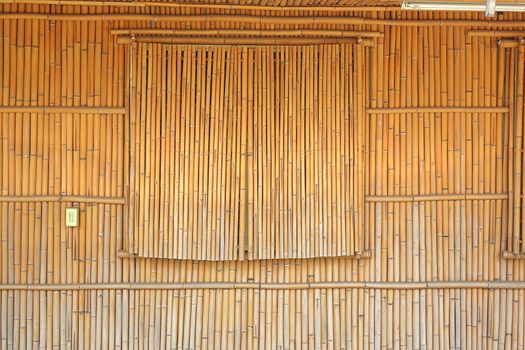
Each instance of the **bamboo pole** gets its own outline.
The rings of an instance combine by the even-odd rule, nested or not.
[[[281,16],[232,15],[165,15],[143,14],[117,14],[113,13],[89,14],[57,14],[35,13],[21,13],[0,13],[0,19],[7,20],[44,20],[84,22],[85,21],[147,21],[159,23],[162,22],[183,22],[192,23],[205,22],[228,23],[239,22],[265,25],[266,24],[301,25],[371,25],[405,27],[456,27],[517,28],[525,27],[524,21],[496,21],[474,20],[413,20],[409,19],[405,20],[378,19],[374,18],[333,16],[335,17],[311,16],[299,16],[295,17]]]
[[[340,38],[330,38],[326,37],[320,38],[308,38],[304,37],[290,38],[249,37],[197,37],[189,36],[185,37],[179,36],[120,36],[116,39],[119,44],[142,43],[158,43],[167,44],[190,45],[203,45],[207,47],[237,45],[247,46],[266,45],[274,46],[291,45],[324,45],[337,44],[362,43],[368,45],[372,44],[369,40],[363,39],[342,37]]]
[[[471,29],[473,30],[468,30],[467,35],[469,37],[491,37],[496,38],[511,37],[509,38],[516,37],[524,37],[525,35],[525,31],[507,30],[495,30],[475,29]]]
[[[368,114],[381,114],[424,113],[508,113],[510,108],[506,107],[489,107],[481,106],[477,107],[469,106],[459,107],[439,106],[434,107],[406,107],[384,108],[368,108],[367,111]]]
[[[65,114],[71,113],[76,114],[110,114],[121,115],[126,114],[125,107],[104,107],[76,106],[0,106],[0,113],[31,113],[52,114],[50,113]]]
[[[19,195],[15,196],[0,196],[0,202],[15,203],[47,202],[61,202],[90,203],[105,204],[126,205],[126,200],[122,197],[93,197],[85,196],[63,195]]]
[[[477,194],[465,193],[463,194],[446,194],[424,195],[408,195],[404,196],[390,195],[386,195],[366,196],[365,199],[366,202],[403,202],[438,201],[448,201],[471,200],[508,200],[509,196],[508,193],[483,193]]]
[[[127,29],[111,29],[111,35],[163,35],[186,36],[196,35],[205,36],[231,36],[235,35],[250,36],[295,36],[344,37],[352,37],[369,38],[382,37],[383,33],[374,31],[337,30],[305,29],[277,29],[273,30],[259,29],[179,29],[157,28],[131,28]]]

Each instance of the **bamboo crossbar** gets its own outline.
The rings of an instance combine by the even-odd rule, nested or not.
[[[298,290],[321,289],[371,289],[404,290],[447,289],[521,289],[525,288],[525,281],[463,281],[423,282],[397,282],[377,281],[373,282],[363,281],[344,281],[338,282],[272,283],[237,282],[197,282],[175,283],[94,283],[62,284],[6,284],[0,285],[0,290],[51,291],[100,290],[186,290],[209,289],[246,289],[269,290]]]
[[[97,21],[137,21],[160,22],[178,22],[197,23],[201,22],[232,23],[274,24],[291,25],[374,25],[406,27],[469,27],[506,28],[513,27],[520,28],[525,27],[525,21],[496,21],[474,20],[412,20],[408,19],[404,20],[378,19],[372,18],[337,16],[332,17],[324,16],[298,16],[294,17],[282,16],[231,15],[166,15],[144,14],[117,14],[113,13],[89,14],[64,14],[30,13],[0,13],[0,19],[7,20],[20,20],[24,19],[31,20],[68,21],[82,22]]]
[[[139,258],[141,257],[136,254],[135,254],[123,249],[122,249],[117,252],[117,256],[122,259],[132,259]],[[361,259],[367,259],[371,257],[371,252],[370,250],[366,250],[361,252],[356,252],[356,253],[347,257],[358,260]],[[183,259],[178,259],[181,260]]]
[[[509,199],[509,194],[505,193],[500,193],[498,194],[446,194],[424,195],[410,195],[406,196],[388,195],[380,196],[382,195],[372,196],[365,196],[365,202],[412,202],[435,201],[448,201],[471,200],[505,200]]]
[[[510,108],[506,107],[490,107],[478,106],[466,107],[468,106],[460,107],[443,107],[437,106],[435,107],[406,107],[384,108],[368,108],[367,111],[368,114],[390,114],[413,113],[508,113]]]
[[[71,202],[84,203],[103,204],[122,205],[126,205],[126,199],[123,197],[92,197],[86,196],[50,195],[28,196],[0,196],[0,202],[26,203],[37,202]]]
[[[348,37],[334,38],[307,38],[303,37],[291,38],[250,37],[219,37],[163,36],[119,36],[117,40],[118,44],[129,44],[134,42],[145,43],[159,43],[166,44],[189,45],[224,46],[230,45],[245,46],[260,46],[267,45],[271,46],[306,45],[337,44],[343,44],[362,43],[366,46],[371,46],[371,40]]]
[[[110,7],[133,8],[161,7],[170,8],[188,8],[211,9],[238,10],[286,11],[312,11],[335,12],[364,11],[374,12],[393,11],[401,11],[400,6],[324,6],[320,5],[312,6],[296,5],[292,6],[278,5],[231,4],[221,3],[205,3],[150,1],[106,1],[92,0],[94,1],[76,0],[0,0],[0,4],[27,4],[44,5],[67,6],[82,6],[97,7],[106,6]]]
[[[499,48],[517,48],[519,45],[524,43],[525,42],[521,39],[499,39],[497,43]]]
[[[513,37],[521,37],[525,36],[525,31],[499,30],[476,30],[472,29],[474,30],[468,30],[467,35],[469,37],[490,37],[494,38]]]
[[[508,251],[506,250],[501,253],[501,257],[504,259],[525,259],[525,254],[519,253],[521,254],[512,253],[514,252]]]
[[[0,113],[36,113],[49,114],[54,113],[91,114],[110,114],[121,115],[125,114],[125,107],[101,107],[79,106],[0,106]]]
[[[253,29],[186,29],[148,28],[132,28],[128,29],[115,29],[111,30],[111,34],[116,35],[146,35],[166,35],[189,36],[195,35],[210,36],[230,36],[234,35],[251,36],[324,36],[347,37],[383,37],[383,33],[378,31],[365,31],[343,30],[300,29],[295,29],[283,30],[277,29],[273,30]]]

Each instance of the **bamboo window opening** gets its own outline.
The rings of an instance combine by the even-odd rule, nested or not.
[[[309,47],[241,47],[207,48],[176,45],[138,44],[134,83],[134,152],[132,158],[135,182],[132,186],[130,224],[134,233],[132,250],[137,256],[204,260],[299,258],[360,255],[365,247],[363,211],[364,91],[363,47],[359,45],[325,45]]]

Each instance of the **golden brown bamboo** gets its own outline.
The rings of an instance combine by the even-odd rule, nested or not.
[[[35,13],[21,13],[0,13],[0,19],[7,20],[11,19],[16,20],[21,20],[26,19],[30,20],[69,21],[79,22],[92,21],[139,21],[162,22],[185,22],[192,23],[205,22],[228,23],[238,22],[260,24],[305,25],[321,25],[325,24],[334,25],[373,25],[403,27],[476,27],[496,28],[494,27],[507,28],[514,27],[518,28],[525,27],[524,21],[496,21],[474,20],[456,20],[452,19],[440,20],[411,20],[379,19],[373,18],[336,16],[332,17],[318,16],[299,16],[295,17],[281,16],[232,15],[165,15],[143,14],[118,14],[112,13],[90,14],[57,14]]]
[[[461,194],[457,194],[413,195],[402,196],[392,195],[386,195],[366,196],[365,199],[366,202],[407,202],[430,201],[447,201],[470,200],[505,200],[509,199],[508,193],[486,193],[480,194],[465,193]]]
[[[126,114],[125,107],[101,107],[79,106],[0,106],[0,113],[36,113],[49,114],[53,113],[62,114],[68,113],[81,114],[110,114],[121,115]]]
[[[368,114],[392,114],[415,113],[508,113],[510,108],[506,107],[489,107],[481,106],[477,107],[471,106],[456,107],[442,106],[430,107],[424,106],[426,107],[404,107],[382,108],[368,108],[367,111]]]
[[[0,197],[0,202],[24,203],[37,202],[64,202],[87,203],[107,204],[122,205],[126,204],[125,198],[121,197],[95,197],[85,196],[63,195],[24,195],[8,196],[4,195]]]

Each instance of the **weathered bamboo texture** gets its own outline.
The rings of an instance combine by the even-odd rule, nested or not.
[[[362,253],[364,230],[363,154],[364,148],[364,96],[355,92],[364,90],[364,66],[355,64],[363,61],[363,48],[356,49],[355,45],[333,45],[309,47],[206,48],[149,44],[138,44],[136,78],[133,137],[135,145],[131,161],[135,164],[134,207],[130,219],[134,227],[133,252],[142,257],[211,260],[306,258],[325,256],[347,256]]]
[[[135,181],[133,167],[127,156],[135,152],[129,125],[138,122],[138,111],[124,115],[9,113],[0,114],[0,182],[3,196],[51,196],[129,197],[126,205],[80,204],[80,227],[66,230],[63,215],[67,202],[0,203],[0,284],[0,345],[1,349],[53,348],[138,349],[350,348],[360,349],[523,349],[525,338],[525,259],[502,259],[501,252],[518,242],[517,251],[521,254],[521,221],[515,228],[515,201],[514,164],[524,164],[513,156],[523,111],[523,100],[514,83],[517,72],[523,72],[523,55],[518,48],[498,49],[495,37],[467,36],[468,27],[393,27],[369,25],[222,23],[164,23],[121,21],[81,22],[13,19],[0,21],[0,105],[123,107],[135,109],[137,101],[130,103],[128,83],[137,84],[139,72],[134,66],[132,80],[128,76],[128,46],[117,45],[109,30],[122,28],[223,29],[291,29],[377,31],[386,34],[363,53],[368,85],[363,97],[366,108],[394,108],[440,106],[509,107],[509,112],[402,113],[365,115],[365,195],[385,199],[408,195],[413,201],[365,202],[365,245],[371,249],[371,259],[329,258],[223,261],[219,262],[148,258],[122,259],[116,257],[131,229],[126,215],[134,196],[126,188]],[[369,18],[432,20],[481,20],[483,15],[467,13],[378,13],[357,14]],[[2,12],[104,13],[104,8],[97,9],[40,5],[1,5]],[[136,8],[128,12],[162,14],[219,14],[224,10]],[[419,201],[420,196],[460,195],[465,199]],[[524,21],[524,14],[504,14],[492,20]],[[226,64],[209,84],[226,79]],[[162,165],[166,179],[176,172]],[[242,109],[242,92],[233,107]],[[126,8],[112,8],[113,13],[128,13]],[[190,89],[203,89],[203,85],[189,83]],[[227,108],[219,98],[215,108]],[[221,190],[218,195],[232,195],[232,191]],[[154,193],[151,200],[163,203]],[[235,145],[221,143],[225,150]],[[259,13],[235,10],[230,13]],[[150,124],[158,114],[151,113]],[[322,77],[327,82],[336,78]]]

